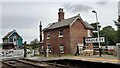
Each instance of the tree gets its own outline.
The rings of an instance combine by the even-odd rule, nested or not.
[[[33,49],[39,48],[39,41],[36,39],[34,39],[34,40],[30,42],[30,45],[32,48]]]
[[[104,26],[100,32],[100,36],[105,36],[105,34],[108,39],[109,43],[109,44],[114,45],[116,44],[116,33],[115,29],[111,26],[105,26],[105,28]]]

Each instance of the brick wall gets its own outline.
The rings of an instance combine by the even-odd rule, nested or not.
[[[59,45],[61,45],[61,43],[64,47],[64,52],[65,54],[69,53],[70,55],[70,53],[75,54],[76,50],[78,44],[83,44],[83,37],[87,37],[88,35],[87,31],[88,29],[87,30],[80,19],[77,20],[70,26],[59,28],[52,30],[49,31],[50,33],[50,38],[49,39],[45,39],[47,38],[47,33],[48,31],[45,31],[44,34],[44,46],[46,49],[47,45],[51,45],[52,52],[50,53],[57,54],[59,53]],[[59,37],[59,29],[63,29],[63,37]],[[88,44],[88,46],[91,50],[93,46],[93,44]],[[91,31],[91,37],[92,35],[92,29]]]
[[[70,28],[70,45],[72,50],[71,51],[72,54],[75,54],[77,47],[78,44],[84,44],[83,41],[83,37],[87,37],[88,35],[87,30],[89,30],[85,28],[85,27],[80,19],[77,19],[72,25]],[[92,44],[88,44],[91,45],[88,47],[92,48]],[[92,33],[91,34],[92,36]]]
[[[69,50],[70,46],[70,38],[69,34],[70,36],[69,32],[69,28],[67,27],[62,27],[64,28],[53,29],[55,30],[50,30],[50,39],[46,39],[47,37],[47,32],[44,32],[44,43],[45,49],[49,43],[50,46],[51,44],[52,52],[50,53],[58,54],[59,52],[59,45],[63,45],[64,47],[64,52],[66,53],[70,53],[70,48]],[[63,29],[63,37],[59,37],[59,29]]]

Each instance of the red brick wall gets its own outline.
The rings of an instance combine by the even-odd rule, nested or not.
[[[64,47],[64,51],[66,55],[67,53],[71,54],[69,53],[75,54],[78,43],[82,43],[83,45],[83,37],[87,37],[88,35],[87,30],[89,29],[85,29],[85,27],[82,23],[82,21],[78,19],[78,20],[75,21],[72,25],[73,26],[62,27],[63,31],[64,31],[63,36],[64,37],[58,37],[59,35],[59,29],[60,29],[62,28],[53,29],[55,30],[50,30],[50,39],[46,39],[47,37],[47,32],[48,31],[44,32],[44,43],[45,49],[49,43],[50,46],[51,44],[52,49],[52,53],[54,54],[58,54],[59,50],[59,46],[61,43]],[[91,49],[92,49],[93,45],[91,44],[90,43],[88,47]],[[92,35],[92,29],[91,31],[91,37]]]
[[[75,54],[78,43],[84,44],[83,43],[83,37],[87,37],[88,36],[87,29],[86,30],[84,25],[83,25],[81,20],[79,19],[77,20],[71,25],[70,30],[70,39],[71,53],[74,54]],[[92,34],[92,33],[91,32],[91,34]]]
[[[58,54],[59,50],[59,45],[61,45],[61,43],[64,47],[64,52],[66,53],[70,53],[70,49],[69,51],[70,45],[70,38],[69,34],[70,36],[69,32],[69,28],[68,27],[64,27],[62,28],[63,30],[63,37],[59,37],[59,29],[62,29],[60,28],[52,30],[50,30],[50,39],[46,39],[47,37],[47,32],[44,32],[44,42],[45,48],[46,48],[48,44],[46,43],[49,43],[51,45],[52,49],[52,53],[57,54]]]

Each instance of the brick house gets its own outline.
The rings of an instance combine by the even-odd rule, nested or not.
[[[48,47],[50,53],[51,52],[53,54],[58,54],[60,51],[60,53],[69,54],[67,53],[71,54],[75,54],[77,47],[78,46],[83,46],[84,42],[83,44],[83,37],[88,37],[92,36],[92,32],[94,28],[86,22],[82,20],[82,17],[81,19],[80,14],[77,15],[73,17],[66,19],[64,19],[64,13],[62,8],[60,8],[58,14],[58,22],[56,22],[48,24],[48,26],[47,27],[43,29],[44,35],[44,48],[47,49]],[[88,46],[89,49],[92,49],[93,47],[92,43],[91,45],[90,43]]]

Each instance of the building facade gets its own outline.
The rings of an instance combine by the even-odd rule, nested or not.
[[[83,38],[86,37],[90,37],[92,36],[92,32],[94,28],[86,22],[82,20],[82,17],[81,19],[80,14],[77,15],[73,17],[66,19],[64,19],[64,13],[62,8],[60,8],[58,14],[58,22],[48,24],[48,26],[47,27],[43,29],[44,35],[44,47],[45,49],[49,49],[49,52],[53,54],[63,53],[66,54],[75,54],[76,50],[77,50],[77,46],[84,46],[84,42]],[[92,49],[93,47],[92,43],[91,45],[90,43],[88,46],[89,49]]]
[[[9,34],[6,34],[2,39],[4,44],[5,43],[13,43],[15,46],[20,47],[22,46],[23,40],[21,36],[15,31],[17,30],[13,30],[13,31],[7,33]]]

